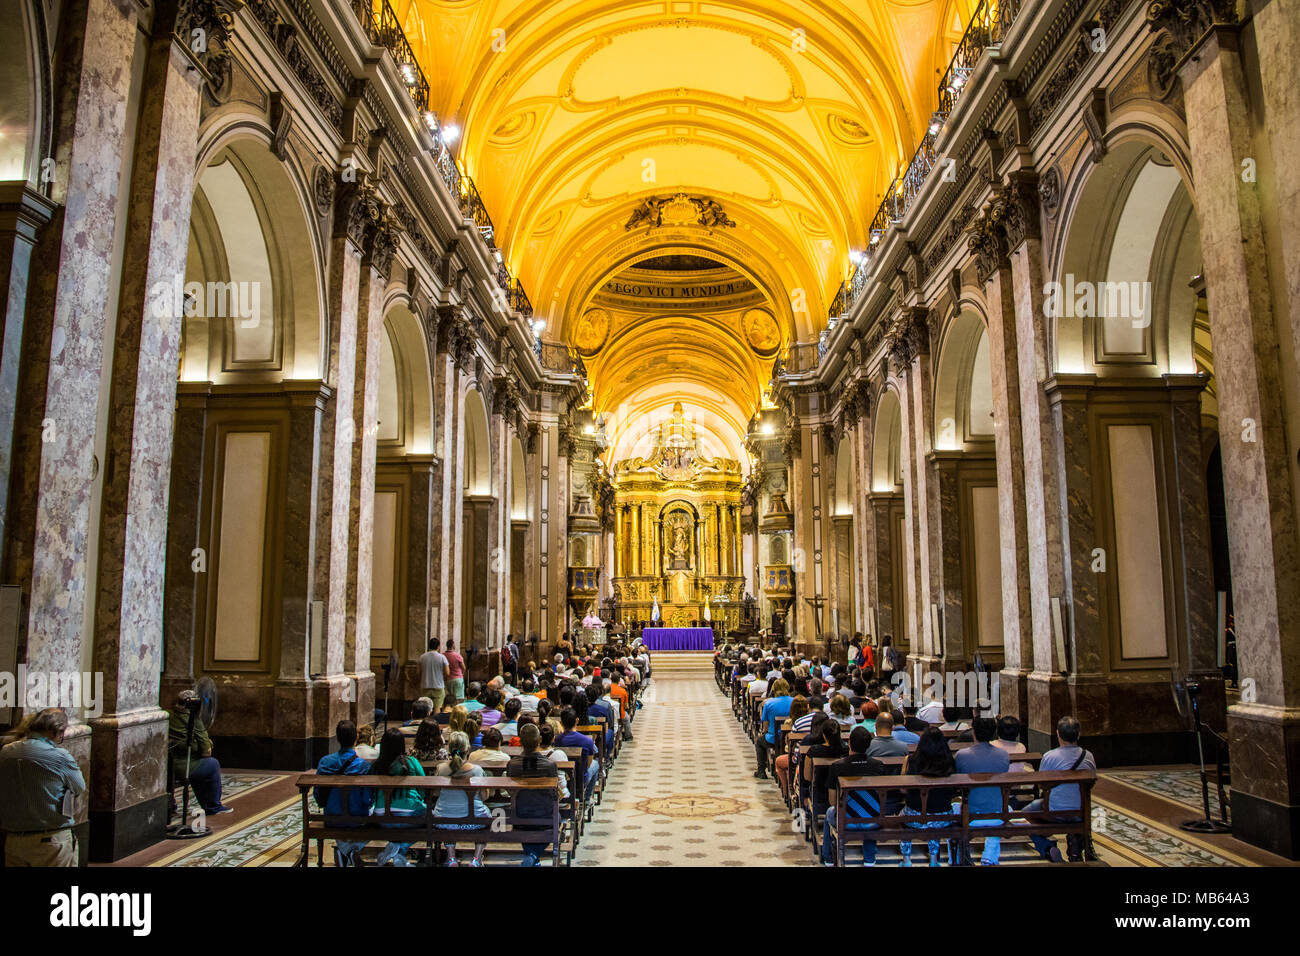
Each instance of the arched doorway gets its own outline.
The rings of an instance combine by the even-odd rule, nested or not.
[[[489,598],[489,576],[493,561],[491,549],[494,500],[491,483],[491,454],[487,411],[481,393],[472,388],[465,393],[462,419],[464,432],[460,464],[462,479],[462,537],[459,640],[473,675],[491,668],[488,660],[489,638],[493,628]]]

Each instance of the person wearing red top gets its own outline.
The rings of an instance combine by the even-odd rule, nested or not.
[[[448,665],[448,684],[446,704],[453,707],[458,703],[465,701],[465,689],[464,685],[465,663],[463,658],[455,649],[454,640],[448,640],[445,655]]]
[[[629,726],[630,720],[630,699],[626,688],[622,686],[622,677],[616,670],[610,670],[610,682],[609,695],[619,703],[621,718],[620,722],[623,738],[626,742],[633,739]]]

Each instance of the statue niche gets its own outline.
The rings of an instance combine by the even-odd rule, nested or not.
[[[682,508],[669,513],[664,522],[665,550],[667,561],[666,571],[690,570],[692,566],[692,544],[694,537],[694,520],[692,515]]]

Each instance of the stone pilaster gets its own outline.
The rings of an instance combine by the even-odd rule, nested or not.
[[[24,331],[32,258],[39,230],[49,223],[56,210],[55,205],[23,183],[0,184],[0,299],[4,304],[3,336],[0,340],[0,561],[7,536],[6,525],[10,472],[13,459],[13,444]]]

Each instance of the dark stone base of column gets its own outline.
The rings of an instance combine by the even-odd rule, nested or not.
[[[1235,837],[1289,859],[1300,859],[1300,721],[1293,711],[1261,704],[1235,704],[1229,709],[1228,720],[1232,776],[1231,819]]]
[[[287,739],[264,736],[225,736],[213,735],[214,752],[224,769],[237,769],[291,771],[304,771],[313,769],[321,758],[329,753],[333,747],[333,738],[325,736]]]
[[[1011,668],[1004,668],[995,676],[998,681],[999,707],[1001,714],[1015,716],[1021,722],[1022,730],[1027,726],[1029,716],[1027,682],[1028,674]]]
[[[466,682],[475,681],[483,683],[501,673],[500,651],[478,652],[467,665],[467,675]]]
[[[1300,860],[1300,804],[1285,805],[1272,802],[1234,789],[1231,796],[1231,821],[1235,837],[1260,848],[1292,860]]]
[[[165,837],[168,811],[168,794],[163,794],[134,806],[113,810],[93,810],[89,812],[86,857],[90,862],[101,863],[114,862],[157,843]],[[83,839],[83,834],[78,832],[78,840]]]

